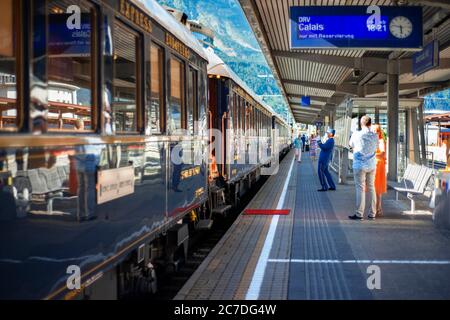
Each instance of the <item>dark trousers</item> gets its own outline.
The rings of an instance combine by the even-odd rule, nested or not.
[[[333,180],[328,168],[328,162],[324,163],[325,162],[319,162],[318,165],[318,173],[320,181],[322,188],[327,190],[327,189],[331,188],[335,189],[336,187]]]

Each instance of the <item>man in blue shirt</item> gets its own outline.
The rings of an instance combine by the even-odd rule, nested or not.
[[[298,162],[301,162],[302,150],[301,152],[302,144],[301,140],[300,135],[294,139],[294,143],[295,157]]]
[[[318,167],[318,173],[320,181],[322,188],[317,191],[321,192],[331,190],[337,190],[333,180],[328,168],[329,164],[332,159],[332,157],[334,146],[334,141],[335,129],[327,129],[328,140],[324,143],[319,142],[318,145],[321,150],[319,158]]]
[[[306,137],[304,133],[301,137],[302,145],[302,152],[306,151],[305,150],[306,141]]]

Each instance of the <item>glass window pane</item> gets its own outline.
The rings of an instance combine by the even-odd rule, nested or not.
[[[138,36],[129,29],[117,22],[115,23],[114,43],[114,82],[113,109],[115,128],[116,132],[133,132],[137,130],[137,52],[137,48]]]
[[[93,33],[91,27],[94,15],[93,6],[87,1],[80,0],[71,2],[80,9],[80,20],[70,19],[73,13],[66,13],[68,6],[66,1],[62,0],[48,1],[48,33],[49,37],[48,48],[48,101],[49,107],[47,120],[49,130],[89,130],[93,129],[91,124],[93,107],[92,88],[94,82],[92,53]]]
[[[2,0],[0,3],[0,130],[10,130],[16,127],[17,108],[16,69],[15,45],[14,36],[14,21],[13,0]]]
[[[187,108],[187,128],[190,134],[194,134],[194,122],[197,121],[197,90],[198,92],[197,85],[197,73],[194,69],[190,68],[189,71],[189,86],[188,90],[189,100]]]
[[[241,114],[241,118],[242,122],[241,124],[241,128],[243,132],[244,133],[245,133],[246,117],[245,109],[246,107],[246,102],[244,98],[242,98],[241,101],[241,108],[240,110]]]
[[[146,134],[153,133],[161,133],[161,112],[163,101],[163,50],[159,47],[155,45],[152,45],[151,50],[151,93],[150,106],[146,114],[146,123],[147,127]]]
[[[236,112],[238,105],[238,98],[236,94],[234,94],[233,112],[233,129],[236,131],[238,128],[238,119],[237,110]]]
[[[182,121],[183,99],[183,85],[182,81],[184,72],[183,71],[184,66],[182,62],[172,57],[170,64],[170,104],[168,112],[168,128],[170,133],[174,131],[182,128]]]
[[[238,96],[238,103],[237,108],[236,112],[237,110],[238,122],[238,126],[237,126],[239,130],[242,129],[242,124],[241,109],[242,107],[241,98],[242,97]]]

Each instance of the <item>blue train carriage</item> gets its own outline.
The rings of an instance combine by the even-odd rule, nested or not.
[[[156,277],[158,269],[175,266],[185,257],[190,228],[208,199],[207,164],[203,157],[208,143],[207,128],[207,58],[201,46],[189,31],[154,1],[108,0],[101,1],[79,0],[16,1],[2,0],[0,6],[1,35],[0,41],[0,299],[115,299],[156,290]]]
[[[216,151],[213,156],[217,161],[217,165],[210,166],[210,180],[213,185],[218,185],[225,190],[227,202],[237,206],[239,200],[252,185],[260,179],[262,167],[270,166],[275,155],[273,150],[272,137],[274,130],[273,118],[275,114],[272,109],[257,96],[220,58],[216,55],[212,49],[208,47],[205,51],[208,57],[209,97],[209,110],[210,116],[209,127],[223,133],[215,145]],[[285,128],[286,123],[277,117],[277,127]]]
[[[272,137],[273,141],[276,141],[277,149],[278,150],[274,150],[274,156],[278,155],[284,155],[290,150],[292,129],[290,125],[282,118],[278,114],[274,114],[272,118],[272,130],[273,128]]]

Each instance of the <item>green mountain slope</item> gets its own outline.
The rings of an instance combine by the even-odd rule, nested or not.
[[[280,95],[280,90],[265,59],[240,6],[236,0],[158,0],[159,3],[185,12],[190,20],[195,20],[208,27],[214,30],[215,34],[214,44],[215,46],[215,51],[250,88],[254,90],[257,95],[270,95],[270,97],[263,97],[266,102],[277,112],[281,114],[286,114],[286,107],[282,97],[272,95]]]

